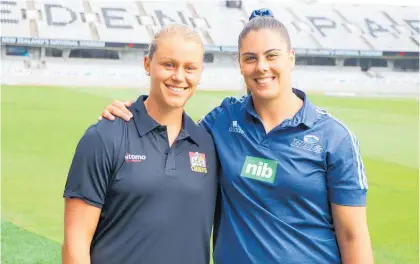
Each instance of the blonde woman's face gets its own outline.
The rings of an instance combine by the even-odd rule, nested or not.
[[[150,95],[151,93],[162,103],[169,107],[174,108],[184,107],[188,99],[193,95],[200,80],[203,67],[203,56],[204,52],[202,47],[197,41],[191,40],[185,40],[183,37],[172,36],[159,38],[157,42],[157,48],[151,61],[146,55],[144,64],[146,71],[149,72],[151,85]]]

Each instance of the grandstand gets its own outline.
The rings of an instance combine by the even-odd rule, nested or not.
[[[206,46],[205,62],[206,66],[199,89],[241,90],[244,86],[237,65],[237,37],[252,10],[259,8],[270,8],[289,30],[293,47],[297,55],[296,66],[293,74],[294,84],[302,89],[326,93],[355,94],[397,95],[418,96],[419,46],[419,8],[415,7],[376,5],[320,4],[313,1],[309,4],[297,1],[290,3],[278,1],[174,1],[168,2],[146,1],[44,0],[9,0],[0,2],[1,16],[1,30],[2,84],[37,84],[82,86],[147,87],[148,83],[142,64],[147,47],[155,32],[167,23],[183,23],[194,27],[200,34]]]

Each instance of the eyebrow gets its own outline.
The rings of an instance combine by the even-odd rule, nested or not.
[[[250,52],[246,52],[240,55],[245,56],[254,56],[258,54]],[[273,51],[281,51],[281,49],[271,49],[266,51],[262,54],[266,54]]]
[[[169,57],[163,56],[161,56],[160,59],[169,60],[174,61],[174,59]]]

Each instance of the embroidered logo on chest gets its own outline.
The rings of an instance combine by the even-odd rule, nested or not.
[[[237,133],[242,134],[244,134],[245,133],[243,129],[239,126],[238,122],[235,120],[236,121],[232,121],[232,123],[230,127],[229,128],[229,132]]]
[[[295,147],[309,151],[317,153],[322,153],[324,149],[324,147],[319,144],[316,144],[319,142],[319,138],[317,136],[311,135],[307,135],[301,140],[296,138],[295,137],[290,145],[290,146]]]
[[[243,177],[249,178],[270,183],[274,183],[276,175],[277,165],[277,161],[248,156],[247,156],[244,163],[242,168],[241,175]]]
[[[190,162],[192,172],[193,171],[203,173],[207,173],[206,158],[204,153],[193,152],[189,152]]]

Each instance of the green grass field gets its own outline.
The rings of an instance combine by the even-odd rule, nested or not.
[[[2,205],[2,263],[9,264],[60,263],[60,251],[63,234],[63,203],[62,194],[68,169],[77,143],[87,127],[95,122],[102,109],[114,99],[135,99],[141,92],[131,89],[79,89],[48,87],[11,87],[3,86],[1,91],[2,131],[1,141]],[[419,264],[418,214],[419,204],[418,194],[419,128],[418,100],[410,99],[383,99],[337,98],[314,95],[309,96],[317,104],[345,122],[355,133],[359,139],[369,182],[368,203],[368,218],[376,263],[393,264]],[[235,94],[222,92],[197,92],[188,104],[187,111],[196,121],[220,102],[223,97]]]

